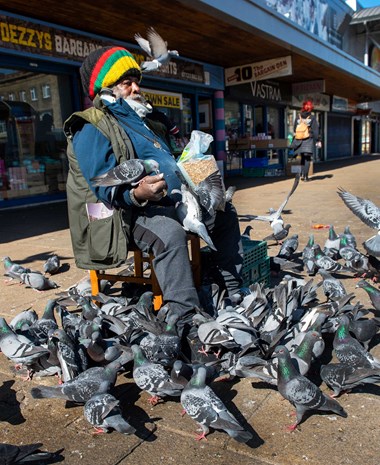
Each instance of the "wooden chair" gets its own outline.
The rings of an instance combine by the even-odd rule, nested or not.
[[[154,297],[153,304],[155,310],[159,310],[163,303],[163,299],[162,292],[158,283],[152,264],[155,255],[144,256],[143,252],[136,247],[129,249],[134,255],[134,274],[130,276],[124,276],[120,274],[108,272],[108,270],[89,270],[91,283],[92,293],[93,297],[100,292],[100,280],[107,280],[112,283],[117,282],[122,282],[133,283],[151,286]],[[200,240],[198,236],[194,234],[188,233],[187,238],[190,246],[189,250],[194,282],[197,289],[201,284],[201,263]],[[150,262],[150,273],[148,276],[144,275],[144,262]]]

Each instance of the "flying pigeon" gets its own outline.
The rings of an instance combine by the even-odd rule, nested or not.
[[[253,220],[258,220],[262,221],[269,222],[273,232],[271,236],[267,236],[269,237],[262,240],[275,240],[278,242],[286,238],[288,234],[288,231],[291,225],[286,225],[284,228],[284,222],[281,215],[291,196],[294,192],[299,184],[300,174],[298,173],[295,178],[293,185],[290,191],[282,203],[277,210],[270,209],[270,214],[262,216],[258,215],[249,215],[249,218]]]
[[[380,383],[380,369],[377,369],[351,366],[340,363],[331,363],[327,365],[322,365],[320,373],[321,378],[325,382],[327,386],[334,390],[331,397],[338,397],[342,391],[349,391],[360,385],[367,384],[375,384]]]
[[[119,401],[112,395],[108,393],[103,393],[99,394],[96,394],[87,401],[84,406],[84,417],[91,425],[95,427],[96,433],[106,433],[110,427],[111,428],[123,434],[134,434],[136,430],[124,419],[119,405]]]
[[[199,366],[189,382],[183,390],[181,394],[180,401],[186,413],[200,425],[202,432],[196,439],[200,440],[206,437],[209,432],[210,427],[224,431],[238,442],[246,443],[253,437],[251,433],[245,430],[236,419],[228,410],[222,401],[209,386],[205,383],[207,371],[204,366]]]
[[[378,233],[365,241],[363,245],[368,253],[376,257],[380,257],[380,208],[371,201],[354,195],[346,191],[342,188],[339,188],[338,193],[348,208],[363,222],[368,226],[374,229],[377,229]]]
[[[347,417],[347,414],[339,403],[333,399],[329,398],[312,382],[304,376],[300,375],[296,368],[292,363],[288,349],[284,346],[278,345],[272,355],[278,358],[278,390],[282,396],[295,406],[296,410],[296,422],[287,428],[292,431],[302,422],[305,413],[309,410],[331,411],[343,417]]]
[[[112,169],[100,175],[90,179],[93,186],[115,186],[125,184],[129,184],[133,186],[138,185],[142,178],[152,173],[157,174],[159,173],[159,164],[155,160],[149,159],[145,160],[135,159],[129,159],[124,161]]]
[[[151,61],[143,61],[140,65],[142,72],[149,72],[158,70],[162,65],[167,64],[170,60],[172,56],[179,56],[178,50],[168,50],[167,46],[167,42],[155,31],[153,27],[149,27],[147,31],[147,39],[144,39],[141,35],[137,33],[134,37],[136,41],[143,50],[151,57]]]
[[[59,271],[60,265],[60,260],[58,256],[56,255],[51,255],[46,261],[43,266],[43,269],[44,273],[48,273],[51,275],[55,274]]]
[[[61,452],[64,450],[62,449],[53,452],[41,451],[40,449],[43,444],[39,443],[20,445],[13,445],[4,443],[0,443],[0,463],[6,465],[26,464],[33,463],[39,464],[48,463],[54,463],[62,460]]]

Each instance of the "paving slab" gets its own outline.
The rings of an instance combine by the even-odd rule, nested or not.
[[[8,360],[0,353],[0,422],[2,430],[2,442],[25,444],[31,442],[42,442],[46,450],[64,449],[64,463],[69,465],[98,463],[104,465],[152,465],[158,463],[188,465],[228,465],[237,463],[243,465],[296,465],[301,464],[324,465],[377,465],[379,461],[379,446],[380,385],[362,386],[338,399],[349,415],[346,419],[327,412],[310,413],[295,432],[288,432],[286,427],[293,422],[292,415],[293,407],[281,397],[275,388],[257,380],[245,379],[214,383],[213,388],[234,414],[255,436],[249,444],[239,444],[222,431],[211,431],[207,441],[195,441],[197,425],[191,418],[181,415],[182,408],[177,399],[168,399],[153,407],[148,404],[149,395],[140,391],[134,384],[129,367],[118,378],[114,393],[120,400],[123,414],[137,430],[137,435],[128,436],[115,432],[95,436],[83,416],[83,406],[70,404],[58,399],[33,399],[30,394],[31,387],[40,384],[54,385],[56,378],[35,378],[30,382],[23,381],[21,372],[15,372]],[[0,212],[0,257],[8,255],[15,261],[40,271],[47,256],[57,252],[63,265],[62,272],[52,277],[61,287],[39,293],[22,285],[5,283],[5,277],[0,279],[0,315],[10,320],[22,309],[33,308],[41,315],[48,300],[88,275],[86,270],[76,268],[72,252],[65,203],[59,203]],[[283,216],[292,226],[289,234],[299,234],[299,252],[306,244],[310,233],[314,234],[316,242],[323,246],[328,234],[328,229],[312,229],[316,224],[333,225],[338,234],[348,224],[358,240],[358,247],[363,251],[361,243],[376,233],[351,213],[336,193],[339,186],[359,196],[370,199],[380,206],[378,175],[380,171],[380,155],[370,156],[315,165],[315,173],[310,182],[300,184],[288,203]],[[241,220],[248,214],[265,214],[270,207],[277,208],[292,187],[293,178],[237,178],[227,178],[226,185],[237,185],[234,202]],[[367,308],[372,308],[365,290],[355,288],[357,280],[351,276],[342,278],[347,291],[356,293],[354,302],[359,301]],[[262,222],[241,222],[241,231],[249,224],[253,225],[252,239],[260,240],[271,232],[269,225]],[[279,249],[277,245],[268,242],[268,255],[276,255]],[[371,352],[380,358],[380,336]],[[302,270],[294,276],[310,279]],[[329,395],[329,390],[323,383],[319,387]],[[326,300],[319,289],[318,295],[321,302]],[[317,282],[321,281],[318,275],[312,278]]]

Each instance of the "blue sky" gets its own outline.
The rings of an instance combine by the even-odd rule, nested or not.
[[[363,6],[361,7],[368,8],[378,6],[380,6],[380,0],[358,0],[358,4],[359,3]]]

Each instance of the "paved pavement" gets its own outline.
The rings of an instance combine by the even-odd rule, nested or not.
[[[249,444],[239,444],[222,432],[212,432],[206,441],[194,441],[196,425],[189,417],[181,417],[181,407],[178,402],[169,400],[154,407],[147,403],[148,395],[137,390],[129,370],[119,376],[115,390],[120,399],[124,414],[137,430],[137,436],[124,436],[116,432],[94,436],[83,417],[83,408],[57,399],[34,400],[30,394],[30,387],[40,383],[51,385],[57,382],[52,378],[27,382],[14,372],[4,356],[0,354],[0,417],[2,433],[1,442],[23,444],[40,441],[48,451],[64,448],[64,464],[138,465],[169,464],[224,465],[228,464],[253,465],[344,464],[379,465],[379,444],[380,386],[365,386],[340,397],[339,401],[349,414],[345,419],[329,413],[310,415],[295,432],[289,433],[285,428],[291,421],[292,406],[280,396],[276,389],[258,381],[247,379],[214,384],[214,388],[228,406],[255,436]],[[310,183],[301,183],[288,203],[286,219],[292,226],[290,234],[298,233],[300,238],[299,251],[305,246],[310,233],[314,233],[316,241],[323,246],[327,236],[327,229],[312,230],[314,224],[333,224],[338,233],[348,224],[360,243],[375,233],[346,208],[335,192],[340,185],[357,195],[371,199],[380,206],[379,182],[380,154],[366,157],[320,164],[315,167],[315,173]],[[63,272],[53,277],[63,290],[87,275],[75,267],[70,242],[65,202],[9,211],[0,211],[0,256],[9,255],[13,260],[39,270],[50,253],[56,253],[61,257]],[[226,183],[238,185],[234,201],[241,218],[246,214],[264,214],[269,207],[277,207],[287,194],[293,182],[291,178],[229,178]],[[0,279],[0,314],[9,320],[22,310],[31,307],[41,314],[48,299],[54,297],[56,290],[38,293],[19,284],[7,285]],[[368,308],[370,304],[365,291],[355,288],[355,278],[343,279],[347,290],[355,292],[356,298]],[[260,239],[270,233],[269,225],[258,222],[254,224],[252,239]],[[370,351],[380,358],[380,343]],[[275,255],[278,250],[277,246],[270,246],[268,254]],[[329,392],[323,383],[320,388]],[[241,222],[241,230],[248,224]]]

